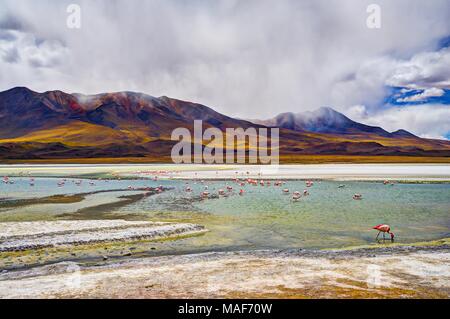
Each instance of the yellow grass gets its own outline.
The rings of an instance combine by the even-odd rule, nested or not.
[[[79,121],[76,121],[49,129],[33,132],[16,138],[4,139],[0,139],[0,143],[18,143],[29,142],[52,143],[56,143],[57,142],[66,144],[68,146],[98,146],[130,140],[139,143],[143,143],[151,141],[152,139],[145,135],[145,133],[138,130],[117,130],[107,127]]]
[[[446,157],[396,156],[360,156],[338,155],[280,155],[280,163],[285,164],[310,164],[333,163],[450,163],[450,157]],[[6,164],[13,163],[33,163],[40,164],[44,163],[53,164],[73,164],[77,163],[84,164],[100,164],[139,163],[172,163],[170,156],[161,156],[159,157],[128,157],[106,158],[80,158],[58,159],[25,159],[27,160],[18,159],[11,160],[9,159],[1,160],[1,162]]]

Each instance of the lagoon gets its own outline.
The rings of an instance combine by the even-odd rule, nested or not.
[[[370,227],[382,223],[390,224],[398,242],[406,243],[448,237],[450,233],[450,183],[397,183],[389,185],[374,181],[350,181],[316,180],[314,186],[307,188],[304,180],[287,180],[283,186],[240,186],[229,180],[178,180],[164,179],[155,181],[150,177],[134,180],[108,180],[86,179],[78,186],[69,178],[61,188],[56,185],[62,178],[35,178],[35,186],[29,186],[29,177],[16,177],[13,184],[0,183],[0,197],[4,198],[0,204],[0,221],[52,220],[57,219],[113,219],[190,222],[203,225],[210,231],[204,235],[170,242],[159,250],[160,254],[221,251],[300,248],[333,248],[373,243],[377,232]],[[1,207],[8,201],[62,194],[81,194],[88,194],[81,201],[73,203],[37,203],[20,207]],[[124,205],[110,206],[106,210],[101,206],[108,203],[120,203],[123,196],[140,193],[136,188],[160,186],[168,189],[162,193],[136,199]],[[297,202],[292,201],[291,195],[284,195],[281,188],[288,188],[290,192],[308,190],[310,194]],[[225,197],[216,195],[219,189],[225,189],[227,185],[234,187]],[[206,187],[213,198],[203,199],[199,195]],[[364,199],[359,201],[351,199],[354,193],[361,193]],[[193,192],[185,192],[187,182]],[[245,192],[243,196],[237,195],[241,187]],[[118,190],[110,192],[96,192],[105,190]],[[343,188],[337,187],[344,184]]]

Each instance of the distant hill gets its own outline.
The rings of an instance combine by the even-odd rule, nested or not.
[[[280,127],[280,154],[294,162],[296,156],[309,155],[364,155],[425,156],[450,156],[450,142],[445,141],[420,138],[404,130],[399,130],[391,133],[379,127],[368,126],[354,121],[330,108],[321,108],[315,111],[295,114],[291,113],[283,113],[273,119],[265,121],[249,121],[233,118],[217,112],[208,106],[167,97],[155,97],[141,93],[129,92],[104,93],[95,95],[71,94],[60,91],[36,92],[24,87],[17,87],[0,93],[0,160],[46,159],[109,158],[144,158],[150,161],[169,161],[171,148],[176,143],[170,140],[172,130],[178,127],[185,127],[192,130],[194,119],[204,120],[204,127],[216,127],[220,129],[242,127]]]
[[[262,121],[254,121],[260,124],[268,126],[284,128],[299,131],[308,131],[320,133],[337,134],[374,134],[385,137],[417,137],[412,134],[404,130],[400,130],[390,133],[379,127],[371,126],[359,123],[352,120],[340,113],[329,107],[322,107],[314,111],[309,111],[301,113],[283,113],[270,120]]]

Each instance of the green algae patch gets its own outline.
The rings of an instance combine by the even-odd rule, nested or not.
[[[32,267],[60,261],[72,261],[82,263],[97,262],[100,260],[114,259],[133,256],[136,257],[154,255],[160,255],[159,249],[165,248],[165,244],[179,240],[201,236],[209,231],[205,228],[204,230],[190,233],[169,235],[165,237],[151,238],[140,240],[105,242],[75,245],[68,244],[29,250],[0,252],[0,270],[7,269],[18,269]]]
[[[11,200],[0,203],[0,208],[14,208],[32,205],[41,204],[67,204],[80,202],[85,199],[85,194],[79,194],[67,195],[61,194],[63,195],[53,195],[45,197],[39,198],[24,199],[16,200]]]
[[[281,299],[315,299],[319,298],[324,299],[383,299],[398,298],[409,299],[420,298],[435,299],[448,298],[447,293],[428,287],[401,288],[395,287],[384,287],[382,290],[378,289],[370,289],[352,281],[346,281],[345,284],[353,284],[355,287],[344,287],[336,285],[319,285],[314,287],[300,288],[288,288],[282,285],[271,287],[265,287],[268,289],[261,289],[262,291],[266,290],[266,292],[247,292],[233,291],[225,295],[225,298],[242,299],[248,298],[251,299],[264,299],[268,298]]]
[[[446,238],[438,239],[439,240],[426,241],[410,243],[393,243],[386,241],[386,243],[379,243],[367,245],[352,246],[341,248],[325,248],[320,250],[327,251],[348,251],[362,249],[382,249],[400,247],[430,247],[450,246],[450,238]]]

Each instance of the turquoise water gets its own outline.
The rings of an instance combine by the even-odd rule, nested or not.
[[[177,185],[177,190],[146,199],[128,206],[120,211],[136,212],[162,219],[185,219],[204,224],[212,231],[208,235],[188,240],[191,247],[213,247],[217,249],[246,249],[312,247],[341,247],[351,245],[373,243],[377,231],[371,229],[374,225],[385,223],[390,224],[398,242],[413,242],[423,240],[430,240],[450,236],[450,184],[397,184],[393,186],[370,182],[346,182],[344,188],[338,188],[341,182],[324,181],[315,183],[313,187],[307,188],[310,194],[297,202],[292,202],[291,195],[282,194],[282,188],[289,188],[290,192],[306,190],[305,181],[289,181],[283,186],[244,186],[245,195],[237,196],[238,186],[229,182],[235,189],[234,194],[226,198],[199,200],[198,195],[205,186],[200,184],[190,184],[194,192],[190,194],[183,191],[184,185]],[[216,193],[219,188],[225,188],[226,182],[208,182],[210,193]],[[362,193],[363,200],[352,200],[354,193]]]
[[[88,180],[84,180],[81,186],[77,186],[69,179],[64,187],[55,186],[62,179],[48,178],[36,178],[34,187],[29,186],[29,179],[14,178],[15,184],[0,184],[0,198],[20,198],[41,197],[53,194],[81,193],[109,189],[122,189],[128,186],[138,187],[163,185],[172,189],[161,194],[148,197],[128,205],[112,209],[104,218],[117,218],[192,222],[204,225],[211,231],[204,235],[168,243],[162,250],[175,252],[279,248],[313,248],[336,247],[373,243],[377,232],[370,227],[382,223],[390,224],[398,242],[412,242],[442,238],[450,236],[450,184],[397,184],[393,186],[372,182],[350,182],[316,181],[313,187],[306,188],[304,181],[287,181],[284,186],[248,186],[240,187],[233,182],[213,181],[206,183],[211,194],[217,194],[218,189],[231,185],[235,189],[226,197],[201,199],[199,195],[206,185],[190,181],[191,193],[184,192],[185,182],[172,180],[162,181],[143,180],[93,181],[96,185],[90,185]],[[84,201],[73,206],[74,210],[118,199],[116,192],[92,195]],[[45,211],[58,219],[59,213],[64,212],[66,217],[71,208],[65,204],[45,204]],[[22,209],[16,208],[13,214],[19,216],[23,210],[27,216],[43,214],[42,205],[34,205]],[[291,196],[282,194],[282,188],[287,188],[292,192],[308,189],[310,195],[302,198],[297,202],[292,201]],[[4,216],[11,216],[11,210],[0,210],[0,222]],[[351,199],[354,193],[361,193],[364,198],[359,201]],[[246,191],[242,197],[236,193],[241,187]],[[338,184],[345,184],[345,188],[338,188]],[[96,215],[83,217],[100,218]],[[125,195],[130,192],[121,192]]]
[[[82,179],[66,178],[65,183],[63,187],[58,187],[58,183],[64,180],[63,178],[34,178],[34,186],[30,186],[31,178],[15,177],[10,179],[15,183],[11,184],[7,184],[0,182],[0,199],[5,198],[32,198],[63,194],[72,194],[114,189],[125,189],[129,186],[138,187],[157,186],[162,183],[146,180],[109,180],[87,179]],[[81,181],[80,186],[75,183],[79,181]]]

